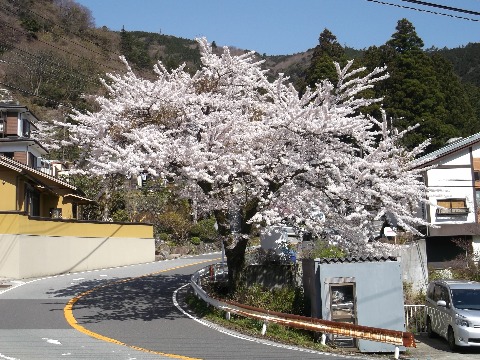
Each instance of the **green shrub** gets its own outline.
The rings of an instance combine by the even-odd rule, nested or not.
[[[117,209],[112,215],[112,220],[115,222],[128,222],[129,220],[129,216],[128,212],[124,209]]]
[[[164,242],[169,242],[171,239],[169,234],[167,233],[161,233],[158,235],[158,239]]]
[[[158,216],[158,224],[160,228],[166,233],[170,234],[172,240],[178,243],[184,243],[188,239],[188,235],[191,225],[190,220],[183,213],[175,211],[168,211],[163,213]]]
[[[263,287],[258,284],[251,286],[245,286],[240,288],[235,295],[235,301],[244,304],[272,311],[301,315],[304,315],[304,298],[303,289],[298,287],[291,287],[275,288],[271,290],[262,288]]]
[[[198,237],[201,241],[206,242],[213,242],[216,238],[218,234],[216,228],[215,230],[215,225],[216,221],[214,217],[209,218],[200,220],[190,228],[190,235],[193,237]]]
[[[413,284],[409,282],[404,281],[403,283],[404,303],[412,305],[417,304],[423,304],[425,303],[426,295],[424,291],[421,291],[417,292],[413,290]]]
[[[318,239],[320,240],[315,240],[313,249],[312,249],[307,252],[303,254],[303,257],[312,259],[319,258],[344,258],[348,254],[340,248],[334,245],[330,245],[327,241]]]
[[[201,241],[202,240],[198,237],[192,237],[191,236],[190,241],[193,245],[200,245]]]

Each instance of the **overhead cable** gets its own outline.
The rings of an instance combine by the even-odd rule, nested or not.
[[[107,65],[104,62],[103,64],[97,61],[90,59],[88,59],[82,56],[77,54],[63,49],[48,42],[38,39],[40,38],[35,38],[35,40],[54,48],[58,50],[74,56],[91,62],[106,68],[116,71],[118,71],[118,69],[112,67]],[[0,24],[0,26],[3,26],[7,27],[16,32],[22,33],[25,35],[29,35],[28,33],[24,31],[11,26],[5,22],[2,24]]]
[[[92,41],[82,36],[78,33],[72,33],[69,29],[58,24],[52,20],[45,17],[41,15],[30,9],[25,9],[35,15],[63,30],[67,33],[73,34],[79,37],[83,40],[90,43],[99,48],[110,53],[114,53],[116,55],[120,56],[120,54],[108,49],[103,48],[99,44]],[[71,39],[65,37],[59,34],[53,34],[60,37],[65,40],[81,47],[87,50],[102,56],[106,55],[87,47],[86,46],[75,41]],[[15,14],[14,11],[1,6],[5,10],[11,12],[9,13]],[[115,58],[116,61],[120,61],[119,59]]]
[[[56,104],[60,106],[60,105],[71,109],[75,109],[72,105],[68,104],[62,103],[59,101],[55,100],[39,95],[33,93],[29,91],[25,90],[4,82],[0,81],[0,85],[2,85],[13,90],[19,91],[19,92],[48,101]]]
[[[423,12],[432,14],[437,15],[445,16],[458,19],[472,21],[476,22],[480,21],[480,19],[476,19],[450,14],[443,13],[429,10],[423,9],[407,6],[396,4],[391,3],[383,1],[375,0],[367,0],[365,1],[376,3],[383,5],[391,6],[395,7]]]
[[[422,1],[412,0],[400,0],[400,1],[418,4],[421,5],[439,8],[451,11],[465,13],[473,15],[480,15],[480,12],[469,10],[462,9],[434,3]]]

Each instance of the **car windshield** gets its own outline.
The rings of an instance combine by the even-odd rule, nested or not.
[[[452,297],[452,301],[455,308],[462,309],[480,310],[480,289],[452,289],[451,291]]]

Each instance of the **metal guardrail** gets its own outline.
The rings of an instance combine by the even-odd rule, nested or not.
[[[416,347],[415,339],[412,333],[364,326],[295,315],[270,311],[249,306],[230,301],[217,299],[209,297],[201,286],[202,278],[207,277],[214,279],[218,276],[224,276],[228,272],[219,264],[215,264],[200,270],[191,276],[191,285],[196,295],[211,305],[226,312],[227,319],[229,319],[231,313],[263,321],[262,335],[265,335],[268,323],[276,323],[286,326],[319,332],[325,334],[332,334],[339,335],[396,345],[395,354],[395,358],[398,358],[398,346],[412,347]],[[216,273],[217,269],[220,271],[218,275]],[[325,337],[322,337],[324,344]]]
[[[404,305],[405,321],[405,326],[408,331],[419,333],[426,332],[426,318],[425,305]]]

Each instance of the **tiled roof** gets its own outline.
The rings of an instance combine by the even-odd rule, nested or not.
[[[379,257],[368,256],[364,257],[359,257],[337,258],[319,258],[314,260],[322,264],[347,263],[351,263],[372,262],[378,262],[397,261],[397,258],[393,256],[381,256]]]
[[[47,179],[64,187],[69,188],[73,190],[77,190],[77,188],[70,184],[55,177],[49,175],[42,172],[29,167],[28,166],[17,161],[6,157],[0,154],[0,164],[13,170],[20,172],[30,173],[35,175],[41,178]]]
[[[466,138],[463,138],[459,140],[445,146],[418,159],[413,163],[414,167],[420,167],[424,166],[429,163],[449,154],[469,146],[480,141],[480,132],[470,136]]]

